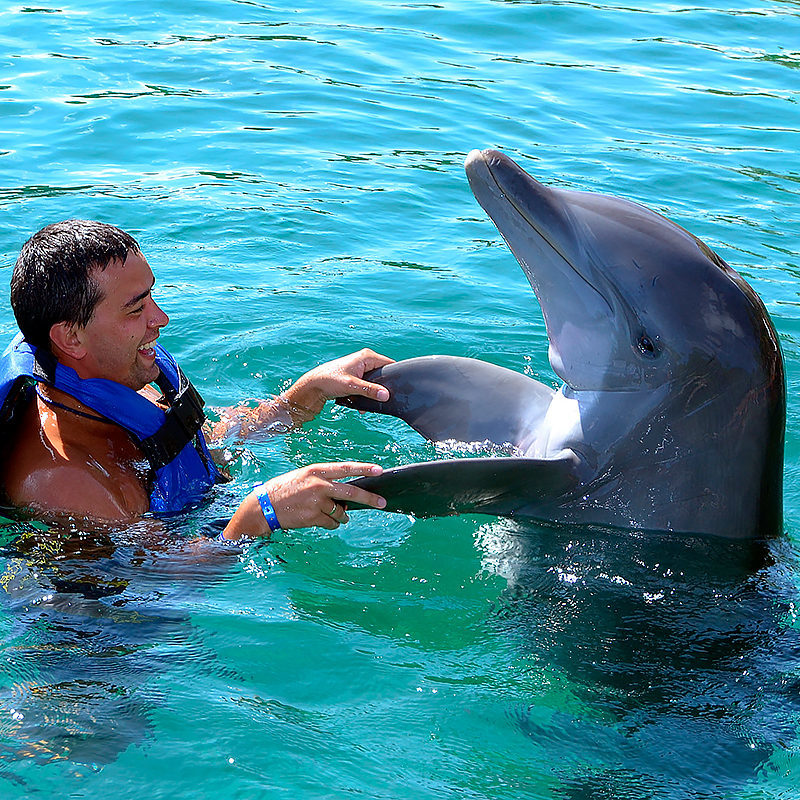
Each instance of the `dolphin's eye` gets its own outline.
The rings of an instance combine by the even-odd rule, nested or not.
[[[655,355],[655,346],[652,340],[646,335],[642,335],[639,339],[638,343],[638,347],[642,354],[645,355],[651,356]]]

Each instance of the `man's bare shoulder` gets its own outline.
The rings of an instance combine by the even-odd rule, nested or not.
[[[8,500],[14,505],[42,512],[56,512],[108,521],[123,521],[139,517],[148,509],[149,499],[141,479],[132,468],[130,459],[120,457],[109,440],[98,442],[96,436],[82,435],[79,421],[68,420],[70,436],[62,436],[63,421],[52,415],[45,420],[40,419],[34,402],[26,414],[3,466],[3,486]]]
[[[5,492],[13,505],[28,508],[41,513],[60,513],[106,521],[123,521],[141,516],[147,506],[136,513],[122,501],[118,493],[112,490],[106,481],[100,480],[89,471],[70,464],[44,466],[23,473],[13,470],[6,474]]]

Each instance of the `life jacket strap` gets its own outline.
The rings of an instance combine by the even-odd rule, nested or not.
[[[138,444],[153,469],[157,470],[175,459],[188,443],[194,440],[206,419],[203,409],[204,403],[203,398],[188,379],[180,368],[176,366],[179,386],[177,390],[162,373],[155,381],[163,393],[169,405],[165,415],[165,421],[157,432],[146,438],[139,440]]]

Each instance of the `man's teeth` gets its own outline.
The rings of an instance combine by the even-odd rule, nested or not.
[[[153,340],[149,342],[142,345],[139,349],[140,351],[144,351],[153,349],[155,344],[155,340]]]

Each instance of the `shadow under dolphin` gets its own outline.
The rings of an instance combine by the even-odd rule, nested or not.
[[[669,533],[656,538],[645,533],[551,527],[544,536],[535,524],[498,521],[482,526],[477,539],[485,569],[505,577],[509,588],[500,596],[486,624],[514,646],[518,661],[543,677],[531,682],[530,704],[508,712],[551,766],[556,785],[551,796],[567,800],[738,797],[745,786],[756,790],[761,780],[773,787],[795,757],[800,708],[795,664],[800,632],[791,621],[796,590],[786,564],[798,561],[785,541],[737,541]]]

